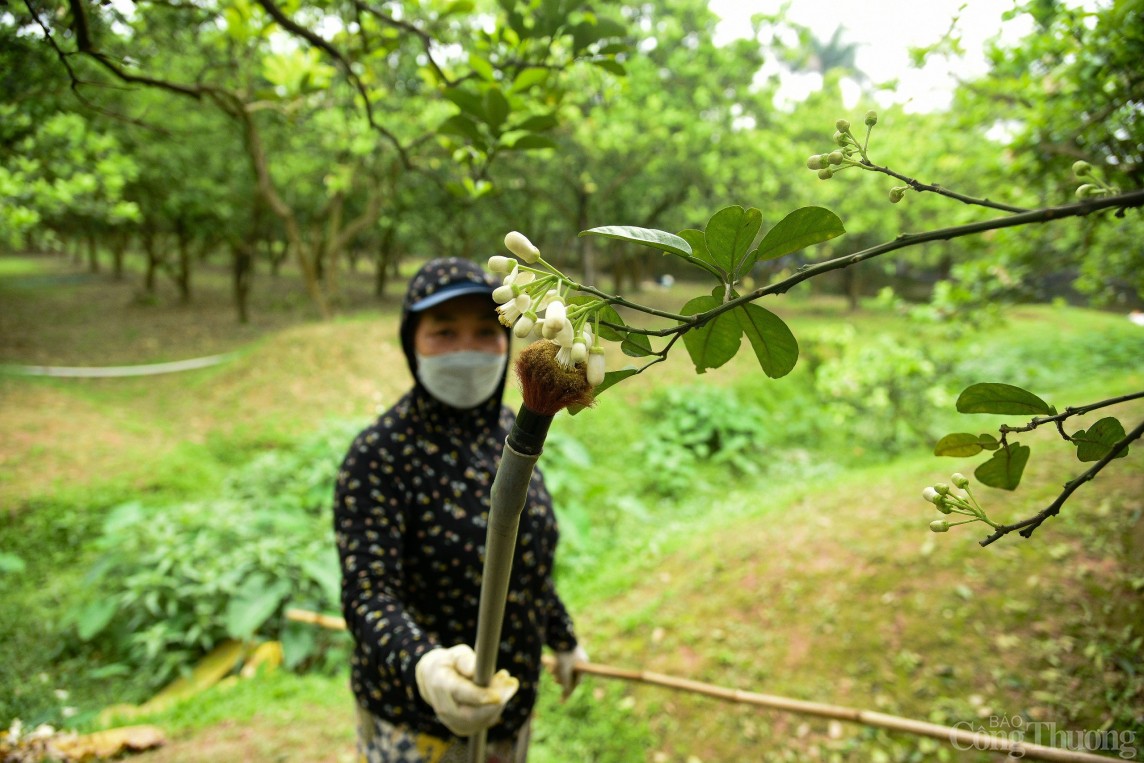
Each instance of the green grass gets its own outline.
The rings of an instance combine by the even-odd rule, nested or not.
[[[1144,694],[1138,674],[1144,548],[1143,477],[1138,453],[1114,465],[1029,540],[1010,538],[981,550],[979,525],[936,536],[924,528],[937,514],[919,498],[922,487],[974,467],[975,459],[935,459],[920,440],[892,458],[818,422],[805,363],[786,380],[765,380],[748,353],[699,378],[683,352],[605,394],[596,409],[557,420],[548,464],[562,459],[560,438],[584,448],[591,463],[583,472],[566,467],[589,518],[576,565],[562,564],[559,584],[593,660],[674,674],[717,684],[954,723],[1021,714],[1082,728],[1140,729]],[[91,541],[108,509],[130,498],[162,503],[211,497],[232,470],[269,449],[292,447],[331,420],[367,420],[409,384],[395,336],[393,304],[314,325],[278,291],[251,328],[239,328],[220,306],[224,278],[204,279],[202,305],[132,305],[132,285],[101,278],[32,290],[11,288],[8,276],[34,275],[41,263],[0,258],[0,291],[21,338],[0,331],[0,362],[145,362],[241,349],[234,362],[187,374],[122,380],[58,380],[0,377],[0,500],[9,517],[0,529],[0,550],[22,556],[24,572],[0,574],[0,723],[17,709],[25,721],[59,720],[62,707],[78,707],[88,722],[103,704],[146,699],[141,680],[91,675],[92,655],[76,650],[56,631],[68,612],[84,602]],[[928,742],[593,678],[564,706],[547,687],[537,714],[536,760],[979,760]],[[222,687],[152,718],[174,738],[170,749],[140,757],[144,761],[242,759],[351,760],[353,717],[346,676],[278,674]],[[1143,332],[1116,314],[1023,305],[1008,322],[953,344],[958,379],[1023,382],[1059,408],[1142,387]],[[789,421],[776,442],[758,453],[761,472],[752,476],[712,464],[699,466],[688,491],[660,497],[639,455],[646,428],[664,412],[640,408],[668,385],[725,387]],[[1051,500],[1062,481],[1082,469],[1052,431],[1023,436],[1035,448],[1026,484],[1013,495],[989,491],[979,497],[1005,522],[1029,515]],[[906,340],[918,327],[876,306],[848,315],[833,298],[802,296],[776,306],[800,339],[850,324]],[[991,417],[961,417],[948,409],[931,426],[989,430]],[[1144,409],[1135,404],[1123,420],[1134,424]],[[573,520],[561,517],[570,550]],[[683,292],[656,295],[671,305]],[[785,441],[796,424],[808,433]]]

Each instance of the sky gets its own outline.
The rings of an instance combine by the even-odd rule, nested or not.
[[[1024,20],[1002,24],[1002,14],[1013,7],[1014,0],[869,0],[862,2],[831,0],[710,0],[708,7],[722,19],[718,33],[720,41],[750,30],[749,19],[754,13],[776,13],[789,1],[788,19],[812,27],[820,38],[829,39],[838,25],[845,27],[843,40],[860,44],[855,57],[857,65],[874,83],[899,78],[898,94],[879,93],[876,99],[882,107],[891,102],[903,103],[909,111],[931,111],[947,107],[958,76],[964,78],[983,74],[987,69],[983,52],[984,41],[1001,33],[1004,41],[1017,40],[1030,29]],[[924,70],[915,69],[909,64],[908,48],[933,44],[943,37],[955,16],[959,16],[959,28],[966,57],[952,64],[933,56]],[[779,95],[780,102],[822,81],[815,78],[802,81],[787,79]],[[857,86],[844,91],[852,108],[857,102]],[[763,74],[777,72],[780,68],[769,63]]]

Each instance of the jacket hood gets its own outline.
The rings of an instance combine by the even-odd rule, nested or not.
[[[490,311],[496,308],[491,296],[493,290],[500,285],[499,281],[474,262],[459,258],[441,258],[427,261],[410,280],[403,302],[400,326],[400,336],[403,350],[409,370],[415,381],[415,388],[429,397],[418,376],[413,338],[420,312],[453,298],[469,294],[485,294],[489,296]],[[499,407],[504,387],[504,380],[491,400]],[[511,340],[510,329],[505,327],[506,336]]]

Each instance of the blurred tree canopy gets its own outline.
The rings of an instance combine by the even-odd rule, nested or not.
[[[920,193],[890,208],[885,177],[822,181],[803,168],[808,155],[828,148],[833,121],[847,115],[840,81],[847,77],[863,89],[858,115],[874,104],[876,89],[854,65],[854,46],[837,29],[809,30],[780,16],[759,16],[731,42],[716,42],[717,19],[702,0],[656,0],[637,4],[558,0],[395,0],[389,2],[234,0],[105,2],[22,0],[0,10],[0,248],[83,248],[94,269],[109,254],[119,273],[125,256],[141,257],[147,290],[165,273],[192,300],[194,263],[216,256],[229,259],[240,319],[255,269],[294,262],[319,315],[336,311],[346,271],[370,261],[380,294],[396,261],[407,255],[487,256],[511,227],[526,230],[539,245],[593,282],[606,271],[623,290],[669,266],[616,242],[575,238],[577,231],[604,224],[694,227],[725,203],[741,203],[780,213],[809,203],[832,208],[850,232],[814,254],[831,257],[913,232],[982,219],[983,209]],[[881,108],[879,161],[922,180],[1022,207],[1064,203],[1077,185],[1070,164],[1082,157],[1124,191],[1141,186],[1144,25],[1139,24],[1143,0],[1117,0],[1089,7],[1037,0],[1010,12],[1033,18],[1033,32],[1013,46],[993,45],[988,75],[962,84],[950,112],[909,115],[898,107]],[[1125,306],[1138,304],[1144,291],[1139,215],[1078,220],[953,242],[932,242],[822,280],[855,300],[889,283],[910,297],[927,297],[940,282],[942,298],[976,304],[1002,297],[1039,298],[1076,293]],[[781,71],[817,70],[825,84],[791,107],[774,105]],[[960,41],[953,34],[917,56],[954,54]],[[800,262],[762,264],[754,276],[768,280]]]

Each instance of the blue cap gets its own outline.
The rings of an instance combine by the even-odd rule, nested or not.
[[[457,281],[443,287],[437,291],[411,304],[408,308],[410,312],[419,312],[461,296],[479,294],[491,297],[494,287],[487,284],[470,281]]]

